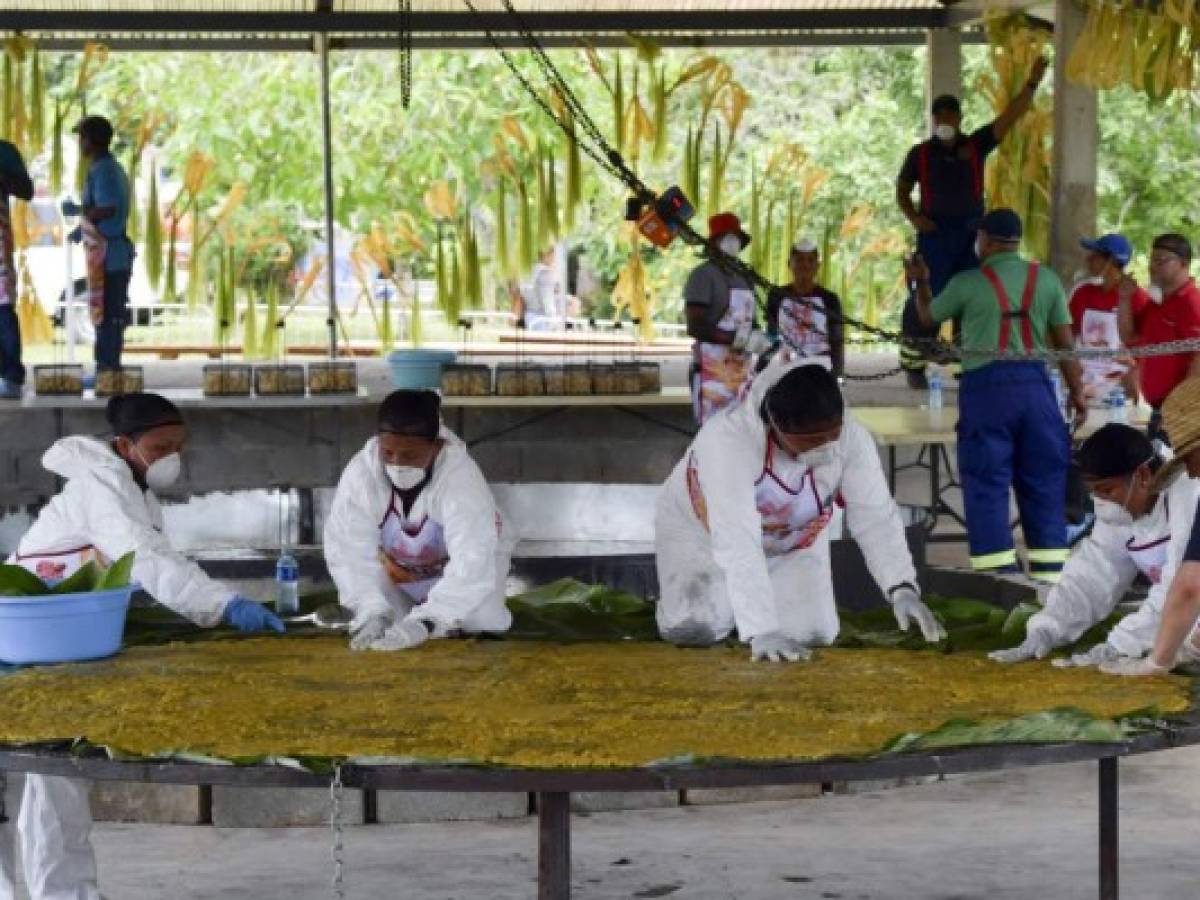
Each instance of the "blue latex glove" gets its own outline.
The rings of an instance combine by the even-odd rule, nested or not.
[[[78,216],[83,212],[82,206],[68,198],[64,198],[61,203],[61,210],[63,215],[71,217]]]
[[[283,622],[262,604],[236,595],[226,606],[222,616],[224,622],[240,631],[247,633],[261,632],[269,629],[278,633],[284,633],[286,629]]]
[[[72,243],[79,244],[82,240],[82,230],[80,226],[76,226],[68,235],[68,240]]]

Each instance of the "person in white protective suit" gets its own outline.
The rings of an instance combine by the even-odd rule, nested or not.
[[[707,421],[659,494],[656,519],[656,559],[660,590],[656,614],[661,637],[678,645],[701,646],[721,641],[735,629],[741,641],[750,643],[752,660],[797,661],[810,656],[809,646],[831,644],[840,627],[831,577],[828,525],[836,502],[844,503],[849,530],[863,551],[870,572],[892,605],[900,627],[906,631],[915,620],[927,641],[939,641],[946,633],[922,600],[898,509],[890,495],[875,445],[865,427],[844,412],[843,399],[834,375],[820,364],[775,362],[759,373],[742,399]]]
[[[31,529],[20,540],[13,560],[44,579],[65,579],[91,558],[105,564],[133,551],[132,579],[157,601],[204,628],[226,624],[244,632],[284,631],[283,623],[264,607],[207,576],[196,564],[172,549],[163,531],[162,513],[154,492],[169,487],[178,478],[186,433],[181,413],[169,399],[149,393],[113,397],[105,412],[113,434],[111,439],[77,436],[60,439],[43,455],[43,467],[66,481],[64,489],[43,508]],[[28,775],[17,824],[23,869],[31,900],[98,900],[96,860],[89,839],[91,820],[87,780]],[[14,899],[15,866],[11,835],[0,835],[0,900]]]
[[[507,533],[487,483],[461,440],[440,424],[440,398],[431,391],[398,390],[386,397],[379,409],[378,432],[352,459],[341,477],[324,533],[326,560],[343,605],[352,611],[352,649],[393,650],[414,648],[428,640],[460,633],[505,632],[512,623],[505,601],[505,586],[514,539]]]
[[[1185,552],[1200,495],[1196,481],[1178,477],[1168,486],[1158,486],[1154,479],[1164,463],[1146,434],[1127,425],[1107,424],[1083,443],[1075,458],[1093,499],[1097,521],[1090,535],[1076,547],[1067,562],[1058,583],[1049,591],[1043,609],[1027,620],[1025,640],[1018,646],[988,654],[995,661],[1007,663],[1046,658],[1055,648],[1076,642],[1089,629],[1110,615],[1140,573],[1151,583],[1150,591],[1138,610],[1119,621],[1104,641],[1085,652],[1053,660],[1060,667],[1100,665],[1123,658],[1142,658],[1151,648],[1160,623],[1167,590]]]

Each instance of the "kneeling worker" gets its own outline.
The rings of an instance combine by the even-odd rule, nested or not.
[[[397,390],[384,399],[378,413],[378,433],[353,458],[342,475],[324,533],[326,559],[342,604],[354,612],[351,646],[355,649],[392,650],[414,648],[429,639],[457,633],[504,632],[512,625],[504,594],[512,543],[502,533],[501,519],[488,485],[462,441],[441,425],[439,396],[430,391]]]
[[[757,376],[743,400],[707,421],[659,495],[656,520],[656,560],[661,594],[657,609],[658,629],[665,640],[682,645],[705,645],[724,640],[735,628],[741,641],[750,643],[754,660],[795,661],[808,657],[810,646],[831,644],[839,630],[830,566],[828,526],[836,498],[843,500],[850,530],[863,552],[869,569],[891,604],[902,630],[915,621],[928,641],[942,640],[945,632],[921,598],[898,509],[890,495],[875,444],[864,427],[844,414],[843,399],[834,374],[819,364],[774,364]]]
[[[163,516],[154,492],[169,487],[179,476],[186,431],[180,411],[172,402],[156,394],[140,393],[111,398],[105,412],[114,436],[110,441],[77,435],[58,440],[43,456],[43,467],[66,481],[64,489],[43,508],[33,526],[19,541],[15,561],[44,579],[64,579],[90,560],[109,563],[132,551],[135,555],[131,578],[157,601],[204,628],[225,624],[243,632],[284,631],[283,623],[262,605],[237,595],[232,589],[208,577],[198,565],[173,549],[163,531]],[[17,825],[25,874],[31,900],[99,900],[94,852],[89,839],[91,824],[88,781],[74,778],[28,775]],[[5,884],[7,874],[0,871],[0,886]]]
[[[1072,553],[1057,584],[1049,591],[1044,608],[1027,621],[1025,640],[1017,647],[988,654],[995,661],[1008,663],[1045,658],[1054,648],[1077,641],[1087,630],[1110,615],[1140,572],[1153,585],[1138,611],[1119,621],[1105,641],[1087,652],[1057,661],[1055,665],[1097,665],[1124,657],[1141,657],[1151,649],[1159,626],[1166,593],[1186,549],[1200,494],[1197,483],[1187,478],[1177,478],[1168,486],[1160,486],[1155,480],[1164,463],[1145,434],[1127,425],[1108,424],[1085,441],[1076,456],[1083,478],[1094,499],[1097,523],[1089,536]]]

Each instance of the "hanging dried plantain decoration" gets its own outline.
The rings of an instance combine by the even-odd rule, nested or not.
[[[406,111],[410,107],[412,91],[412,46],[413,42],[412,21],[412,5],[411,0],[398,0],[399,24],[399,62],[402,106]]]

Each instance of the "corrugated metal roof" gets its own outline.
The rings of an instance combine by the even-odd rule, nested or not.
[[[513,0],[513,4],[519,11],[540,12],[594,12],[645,11],[700,12],[712,10],[872,10],[938,9],[950,4],[935,0]],[[319,0],[0,0],[0,12],[38,11],[67,13],[84,11],[101,13],[146,12],[184,12],[239,13],[317,12]],[[332,0],[333,12],[397,12],[397,0]],[[411,0],[415,12],[467,13],[461,0]],[[494,0],[480,0],[477,4],[481,9],[500,9],[502,5]]]

